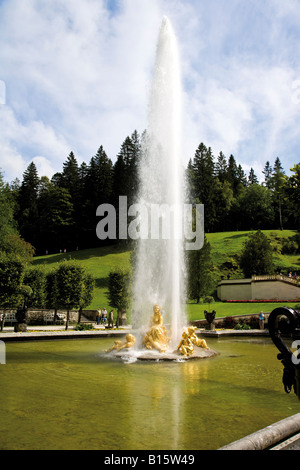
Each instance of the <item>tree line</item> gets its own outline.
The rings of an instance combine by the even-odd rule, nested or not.
[[[0,257],[0,306],[10,308],[20,305],[32,308],[39,308],[54,309],[56,316],[58,309],[66,309],[68,313],[67,318],[66,329],[68,328],[69,316],[69,311],[75,308],[79,310],[79,318],[83,308],[87,307],[92,301],[94,285],[95,283],[93,278],[79,262],[74,260],[64,260],[57,264],[54,268],[49,271],[45,271],[43,267],[29,265],[25,260],[18,256],[1,252]]]
[[[140,136],[136,130],[131,136],[126,137],[114,162],[109,158],[102,145],[88,163],[79,164],[72,150],[63,164],[62,172],[55,173],[51,179],[45,176],[39,177],[35,163],[31,162],[23,174],[22,182],[17,179],[9,184],[0,179],[0,233],[1,237],[0,250],[15,252],[19,250],[30,257],[32,248],[39,254],[95,247],[101,243],[96,236],[96,209],[100,204],[109,203],[117,207],[119,195],[127,196],[128,205],[133,204],[138,184],[138,165],[141,154],[141,147],[145,133]],[[252,168],[248,176],[232,154],[227,158],[221,151],[216,158],[210,148],[201,143],[190,160],[185,171],[188,190],[186,202],[205,204],[205,232],[269,229],[298,228],[300,220],[300,164],[293,165],[291,176],[287,176],[277,156],[273,164],[266,162],[263,173],[265,178],[261,184]]]
[[[241,165],[237,163],[233,155],[227,159],[221,151],[216,159],[210,148],[201,143],[197,149],[194,158],[188,162],[187,175],[190,191],[189,197],[191,202],[203,203],[205,207],[205,232],[234,231],[268,229],[298,229],[300,222],[300,202],[299,198],[300,182],[300,164],[296,164],[291,168],[292,176],[287,176],[279,158],[275,158],[274,165],[267,161],[263,171],[263,180],[261,184],[252,167],[247,175]]]

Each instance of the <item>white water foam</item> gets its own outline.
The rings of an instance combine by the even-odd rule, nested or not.
[[[169,216],[168,209],[175,209],[175,215],[172,219],[170,236],[165,238],[139,240],[136,252],[133,294],[133,320],[135,328],[148,325],[154,304],[159,304],[162,308],[164,316],[164,323],[170,327],[172,340],[171,348],[176,347],[181,337],[182,329],[186,323],[185,308],[185,278],[184,245],[183,239],[178,236],[182,229],[182,217],[180,211],[183,207],[184,201],[184,165],[182,161],[182,91],[179,55],[177,41],[169,19],[164,16],[161,27],[157,47],[153,81],[149,101],[147,134],[142,144],[142,153],[139,169],[139,186],[138,203],[147,207],[149,215],[154,204],[158,205],[163,208],[162,219]]]

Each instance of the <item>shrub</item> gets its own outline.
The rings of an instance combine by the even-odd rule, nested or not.
[[[88,323],[78,323],[74,328],[74,330],[80,331],[85,330],[91,330],[93,329],[93,325]]]
[[[237,330],[249,330],[251,329],[250,325],[247,324],[241,321],[241,322],[236,325],[235,325],[234,329]]]
[[[257,232],[249,234],[247,240],[244,244],[243,250],[241,254],[240,265],[244,273],[245,277],[250,277],[254,274],[270,274],[274,272],[273,251],[270,242],[265,234],[264,235],[259,229]]]
[[[293,254],[297,254],[299,251],[298,244],[297,242],[292,240],[289,238],[290,239],[285,239],[282,243],[282,251],[281,249],[282,254],[288,254],[286,255]]]
[[[253,315],[253,316],[250,317],[249,322],[251,329],[258,329],[259,327],[259,321],[258,316]]]
[[[235,317],[226,317],[224,320],[223,327],[227,329],[233,329],[237,323],[236,319],[233,318]]]

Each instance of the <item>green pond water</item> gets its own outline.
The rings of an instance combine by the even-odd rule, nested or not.
[[[209,346],[221,354],[214,358],[184,362],[139,362],[127,363],[111,358],[102,351],[114,342],[110,337],[104,339],[41,341],[6,344],[6,364],[0,364],[0,385],[1,389],[0,412],[0,449],[23,450],[52,450],[57,449],[74,450],[213,450],[300,411],[300,403],[294,393],[285,394],[282,384],[282,365],[277,359],[277,350],[270,339],[208,339]]]

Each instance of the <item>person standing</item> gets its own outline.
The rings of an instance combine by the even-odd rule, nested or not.
[[[259,314],[259,326],[262,331],[264,328],[264,313],[261,311]]]
[[[108,320],[108,327],[112,327],[112,329],[114,325],[113,316],[113,311],[112,309],[109,313]]]
[[[99,325],[101,320],[101,308],[100,306],[97,312],[96,318],[96,322],[98,326]]]
[[[107,311],[105,307],[102,312],[102,321],[105,325],[107,321]]]

